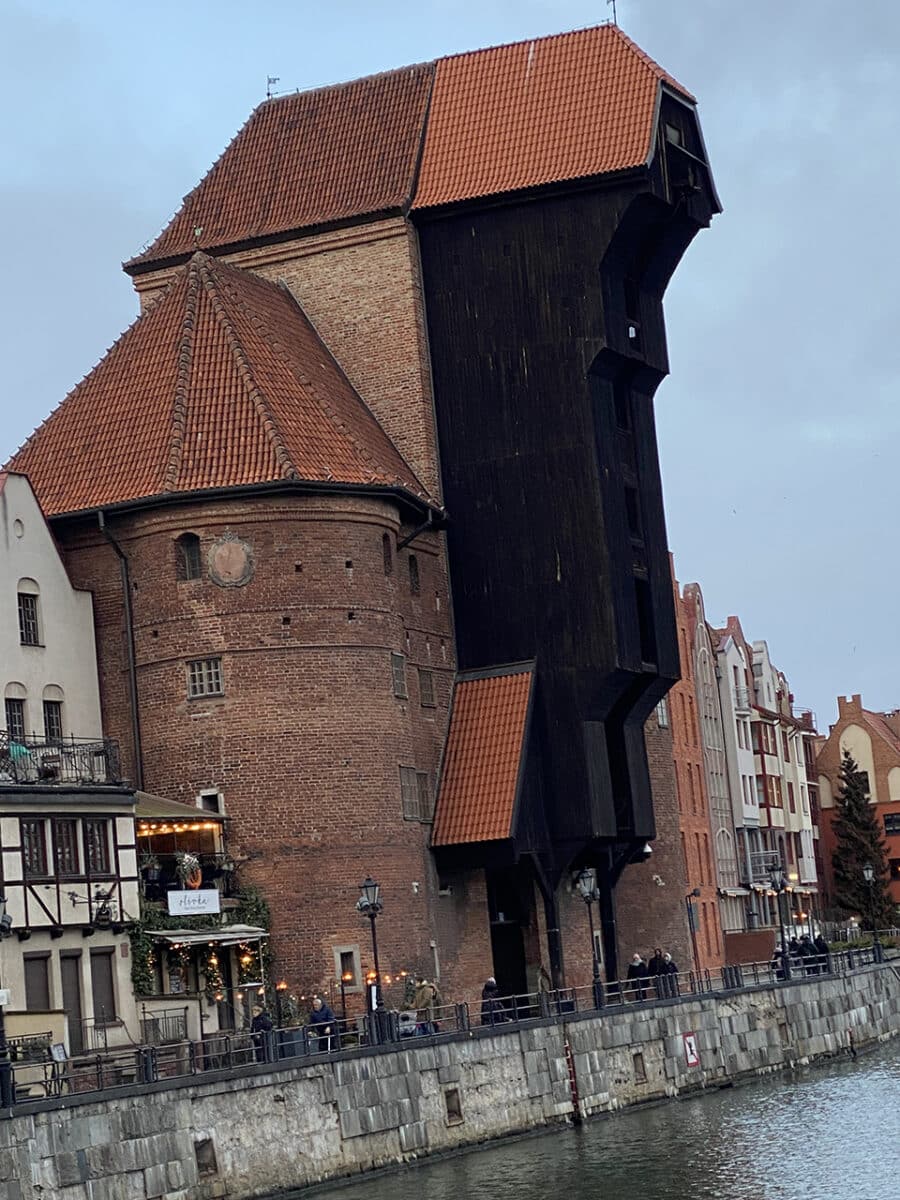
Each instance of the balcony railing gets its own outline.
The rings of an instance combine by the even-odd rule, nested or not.
[[[770,883],[772,864],[777,864],[780,870],[784,871],[785,869],[777,852],[769,850],[765,851],[753,851],[749,853],[750,867],[750,884],[766,884]]]
[[[75,785],[108,785],[122,783],[118,742],[110,738],[89,739],[70,736],[53,739],[31,735],[16,737],[0,729],[0,784]]]

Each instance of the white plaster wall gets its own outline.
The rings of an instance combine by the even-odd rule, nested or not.
[[[871,802],[878,804],[877,785],[871,739],[868,733],[861,727],[855,724],[849,724],[840,735],[840,746],[841,756],[846,750],[850,753],[856,762],[860,771],[866,771],[868,775]]]
[[[49,684],[63,688],[63,733],[92,739],[102,736],[91,594],[72,588],[63,563],[26,477],[9,474],[0,493],[0,693],[13,681],[26,686],[26,729],[43,737],[43,689]],[[21,578],[31,578],[39,584],[39,608],[42,646],[22,646],[19,641],[17,586]],[[0,719],[5,729],[5,714]]]

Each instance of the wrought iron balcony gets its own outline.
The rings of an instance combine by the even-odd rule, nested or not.
[[[779,870],[786,874],[785,868],[777,851],[765,850],[749,852],[750,865],[750,878],[748,882],[752,884],[766,884],[770,882],[773,864],[776,864]]]
[[[118,741],[108,738],[90,739],[71,736],[51,739],[35,735],[13,736],[5,730],[0,730],[0,786],[7,784],[63,785],[68,786],[113,785],[122,783]]]

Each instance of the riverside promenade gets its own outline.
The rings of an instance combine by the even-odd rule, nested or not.
[[[830,973],[677,996],[648,996],[634,1002],[568,1011],[388,1043],[143,1082],[134,1081],[91,1093],[65,1093],[28,1100],[0,1117],[0,1200],[153,1200],[203,1200],[221,1195],[245,1200],[558,1123],[566,1124],[640,1103],[721,1086],[835,1055],[851,1055],[900,1031],[900,977],[892,964],[862,963],[856,958]]]

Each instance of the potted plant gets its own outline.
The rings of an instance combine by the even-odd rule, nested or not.
[[[142,854],[140,861],[140,869],[145,879],[149,882],[154,882],[159,879],[161,863],[158,857],[154,853],[146,852]]]
[[[199,858],[196,854],[185,851],[177,851],[175,857],[175,874],[182,886],[194,888],[198,887],[202,877],[201,867]]]

